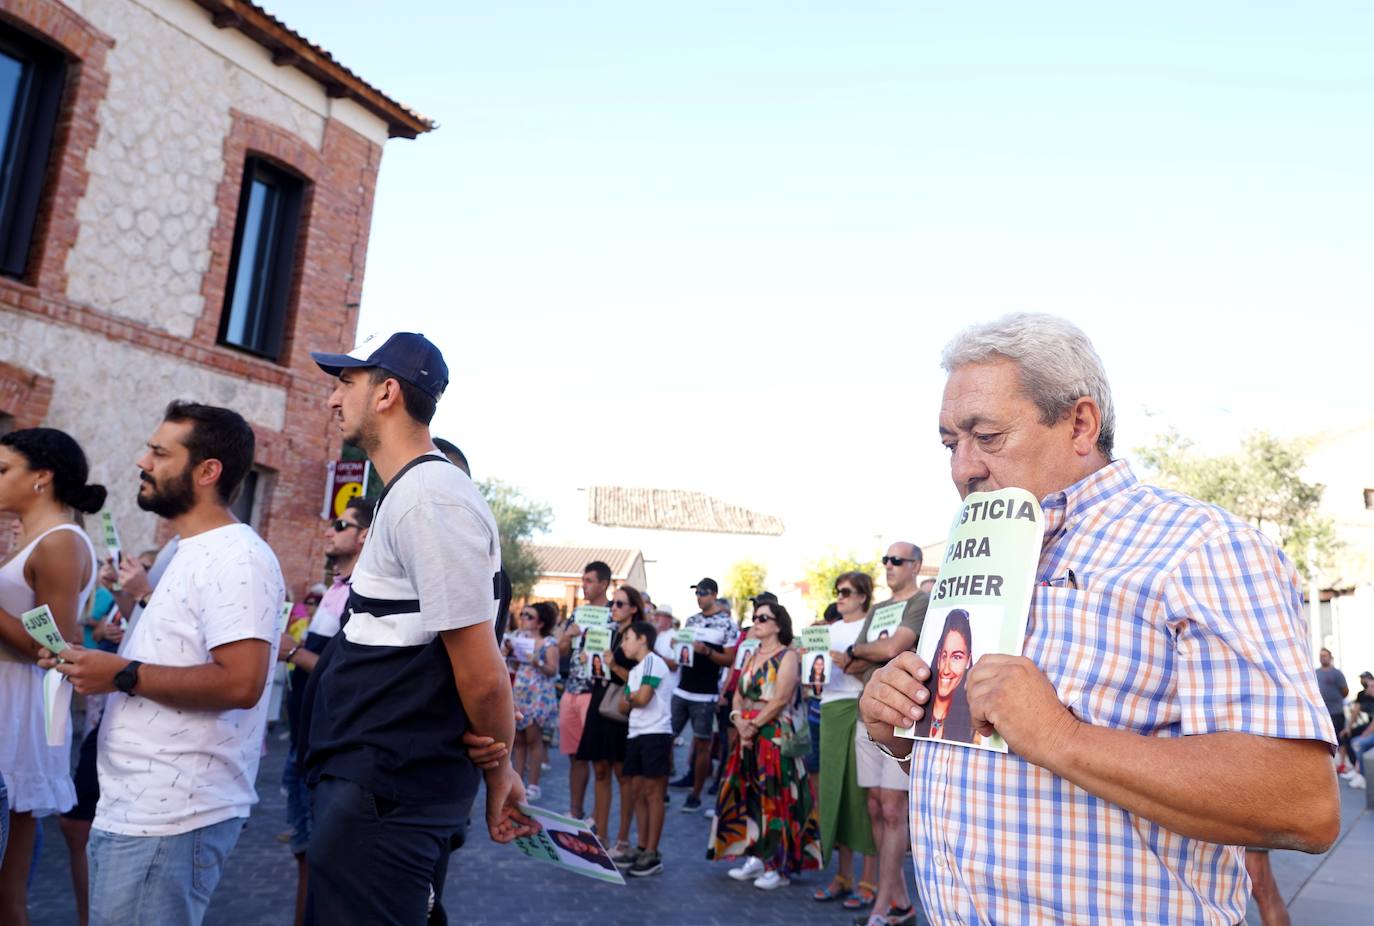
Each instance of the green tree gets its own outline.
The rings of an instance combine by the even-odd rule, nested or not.
[[[1247,435],[1239,452],[1213,456],[1200,453],[1190,440],[1171,430],[1157,437],[1153,444],[1137,449],[1137,454],[1163,484],[1223,508],[1261,529],[1270,528],[1276,533],[1282,547],[1304,578],[1324,572],[1331,564],[1339,546],[1332,521],[1317,510],[1326,487],[1301,479],[1307,446],[1300,440],[1284,440],[1262,431]]]
[[[834,600],[834,584],[839,575],[851,571],[863,572],[876,580],[878,560],[861,561],[853,553],[843,554],[832,551],[805,565],[804,578],[807,588],[804,597],[809,606],[819,617],[830,602]]]
[[[548,530],[552,522],[552,510],[547,504],[530,500],[518,488],[495,479],[477,481],[476,486],[490,508],[499,529],[502,563],[510,579],[515,598],[527,596],[531,591],[538,575],[537,560],[527,544],[534,535]]]
[[[724,587],[733,607],[736,620],[742,622],[752,609],[751,598],[758,595],[764,591],[767,574],[766,569],[755,561],[745,559],[735,563],[727,571],[724,581]]]

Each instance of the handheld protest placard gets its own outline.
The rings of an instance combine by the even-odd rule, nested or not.
[[[592,677],[604,680],[611,680],[610,668],[607,664],[603,654],[611,649],[612,631],[606,627],[594,627],[587,630],[584,635],[583,650],[582,657]]]
[[[674,633],[672,641],[675,658],[681,668],[690,668],[694,662],[694,650],[695,636],[693,630],[680,630]]]
[[[107,549],[111,563],[117,573],[120,562],[122,546],[111,512],[107,511],[101,511],[100,518],[103,542]],[[122,586],[116,580],[112,586],[112,590],[121,592]]]
[[[824,686],[829,682],[832,669],[832,660],[828,649],[823,651],[809,651],[804,654],[802,666],[804,675],[803,680],[806,694],[811,697],[820,698],[823,692]]]
[[[900,624],[907,605],[907,601],[891,602],[878,608],[874,612],[867,631],[865,642],[875,642],[888,638]]]
[[[610,607],[600,606],[583,605],[576,608],[574,612],[574,623],[584,630],[595,627],[605,628],[611,626]]]
[[[740,642],[738,646],[733,668],[738,669],[742,669],[747,663],[750,657],[759,647],[759,640],[751,638]]]
[[[1007,752],[1006,742],[997,734],[982,739],[973,732],[966,690],[967,670],[985,653],[1018,655],[1022,652],[1044,530],[1043,514],[1035,497],[1023,489],[1011,488],[985,493],[972,493],[963,501],[950,532],[916,651],[931,669],[930,694],[924,717],[913,726],[895,731],[896,735]]]
[[[595,834],[581,821],[534,806],[520,805],[519,810],[538,824],[540,828],[534,835],[516,838],[512,844],[528,858],[552,864],[578,875],[610,883],[625,884],[624,879]]]
[[[54,654],[59,654],[67,648],[68,644],[62,637],[54,621],[48,605],[42,604],[31,610],[24,612],[21,616],[21,621],[26,632],[43,647]]]

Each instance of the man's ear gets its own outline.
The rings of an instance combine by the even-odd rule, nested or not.
[[[1069,415],[1072,428],[1072,441],[1075,452],[1081,456],[1087,456],[1096,450],[1102,424],[1102,416],[1101,411],[1095,400],[1090,397],[1085,396],[1079,398],[1070,411]]]
[[[374,394],[374,409],[378,412],[384,412],[394,407],[399,403],[403,403],[403,398],[399,382],[394,378],[388,377],[380,385],[379,391]]]
[[[193,483],[198,486],[213,486],[222,477],[223,469],[221,461],[212,458],[203,461],[193,469]]]

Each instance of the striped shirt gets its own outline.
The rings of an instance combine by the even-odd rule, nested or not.
[[[1047,675],[1062,701],[1082,722],[1162,737],[1228,732],[1335,743],[1308,664],[1307,631],[1296,574],[1289,560],[1263,534],[1219,508],[1138,482],[1126,463],[1117,461],[1041,501],[1047,524],[1037,578],[1052,585],[1035,588],[1023,653]],[[1109,803],[1018,757],[917,740],[913,753],[912,828],[916,877],[931,920],[943,924],[1061,924],[1065,923],[1236,924],[1245,919],[1249,887],[1241,849],[1185,838]],[[1057,581],[1072,569],[1078,588]]]

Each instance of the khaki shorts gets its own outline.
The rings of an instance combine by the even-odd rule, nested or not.
[[[856,726],[856,735],[855,739],[858,783],[861,788],[867,789],[876,787],[905,792],[909,789],[909,775],[903,771],[899,763],[881,752],[869,738],[864,724],[860,721]]]

